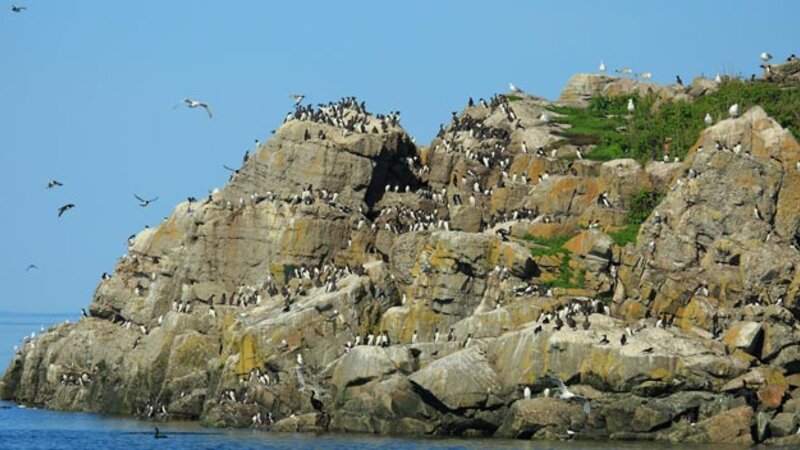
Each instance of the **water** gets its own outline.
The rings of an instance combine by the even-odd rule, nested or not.
[[[232,449],[315,449],[338,450],[396,449],[403,450],[430,449],[438,450],[467,449],[590,450],[600,449],[645,450],[743,450],[743,447],[689,446],[674,446],[644,442],[541,442],[475,439],[423,439],[368,436],[363,435],[274,433],[254,430],[222,430],[201,428],[197,423],[185,422],[154,423],[125,418],[82,413],[67,413],[20,407],[12,403],[0,402],[0,449],[51,450],[65,449],[100,450],[123,448],[132,450],[160,448],[173,450]],[[37,315],[0,313],[0,363],[3,371],[13,355],[13,345],[19,345],[23,337],[39,331],[39,327],[77,318],[64,315]],[[155,424],[168,438],[156,440],[152,434]]]

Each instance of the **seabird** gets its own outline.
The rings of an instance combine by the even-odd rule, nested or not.
[[[293,94],[289,97],[292,98],[295,105],[299,105],[303,100],[305,97],[305,95],[299,94]]]
[[[154,438],[157,439],[163,439],[168,437],[164,434],[160,433],[160,431],[158,427],[155,427]]]
[[[607,69],[607,67],[604,61],[605,60],[601,60],[600,67],[599,65],[598,71],[601,73],[605,73]]]
[[[733,118],[735,118],[739,116],[739,104],[737,103],[733,103],[735,104],[731,105],[728,111],[730,116]]]
[[[618,68],[620,69],[616,69],[615,71],[620,74],[630,74],[632,73],[632,69],[628,68]]]
[[[26,269],[26,273],[27,272],[31,270],[38,270],[38,267],[34,264],[29,264]]]
[[[628,100],[627,106],[627,110],[629,113],[633,113],[635,110],[635,106],[634,101],[632,98]]]
[[[620,345],[623,346],[627,343],[627,339],[626,334],[622,334],[620,338]]]
[[[754,215],[757,220],[763,220],[763,217],[758,207],[756,206],[754,206]]]
[[[311,392],[310,400],[312,407],[316,410],[321,412],[323,408],[323,404],[321,400],[316,397],[316,391],[312,389]]]
[[[138,206],[145,207],[146,207],[151,203],[157,200],[159,198],[157,197],[156,197],[152,199],[144,199],[138,195],[134,194],[134,197],[140,202]]]
[[[417,330],[414,330],[411,340],[412,345],[417,343],[418,337]]]
[[[713,123],[713,119],[710,113],[706,113],[704,120],[704,122],[706,125],[707,126],[711,126]]]
[[[47,188],[50,189],[55,187],[59,187],[64,185],[59,181],[55,179],[48,181]]]
[[[760,59],[765,63],[769,63],[769,62],[773,57],[770,53],[766,52],[762,52],[760,55]]]
[[[587,416],[591,411],[589,400],[585,397],[577,395],[569,391],[561,379],[549,374],[544,376],[549,380],[557,384],[559,392],[556,397],[563,400],[574,402],[583,403],[583,410]]]
[[[718,72],[715,76],[714,81],[719,84],[720,83],[722,83],[722,79],[719,73]]]
[[[607,339],[607,335],[603,334],[600,343],[602,345],[609,344],[609,340]]]
[[[298,366],[302,366],[304,365],[304,361],[301,353],[298,353],[296,358],[297,364]]]
[[[679,86],[683,86],[683,81],[680,75],[676,75],[676,82]]]
[[[86,310],[83,308],[81,308],[81,311],[82,317],[86,318],[90,317]]]
[[[14,5],[11,5],[11,8],[12,12],[17,13],[21,13],[22,11],[27,9],[27,7]]]
[[[207,103],[187,98],[184,98],[182,101],[186,106],[193,109],[199,107],[204,108],[208,114],[209,118],[213,118],[212,112],[210,107]]]
[[[511,92],[518,93],[523,93],[524,91],[517,86],[512,83],[509,82],[509,88]]]
[[[525,386],[525,387],[523,390],[523,398],[526,399],[530,399],[531,397],[531,390],[529,386]]]
[[[64,205],[59,208],[58,209],[58,217],[60,217],[66,212],[71,209],[75,207],[75,204],[70,203],[65,205]]]

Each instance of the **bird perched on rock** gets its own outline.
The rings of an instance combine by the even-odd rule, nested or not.
[[[531,397],[531,390],[529,386],[525,386],[525,387],[523,390],[523,398],[526,399],[530,399]]]
[[[706,113],[706,114],[704,118],[704,122],[706,126],[711,126],[713,123],[713,119],[710,113]]]
[[[734,104],[730,106],[728,111],[730,116],[733,118],[737,118],[739,115],[739,105],[738,103],[734,103]]]
[[[773,57],[770,53],[766,52],[762,52],[760,55],[760,59],[765,63],[769,63]]]
[[[683,81],[680,75],[676,75],[676,82],[679,86],[683,86]]]
[[[189,108],[195,109],[199,107],[205,109],[209,117],[212,118],[213,116],[210,106],[207,103],[187,98],[185,98],[181,101]]]
[[[627,106],[627,110],[630,114],[631,113],[635,112],[635,106],[634,101],[632,98],[628,100]]]
[[[305,97],[305,95],[299,94],[293,94],[289,96],[291,97],[295,105],[299,105],[303,100]]]
[[[524,91],[520,88],[512,83],[509,83],[509,90],[514,93],[524,93]]]
[[[604,61],[605,60],[601,60],[598,70],[601,73],[605,73],[607,69],[607,67]]]

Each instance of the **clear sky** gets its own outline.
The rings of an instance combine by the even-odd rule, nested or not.
[[[89,303],[102,271],[112,271],[117,258],[126,251],[125,239],[148,224],[155,225],[188,195],[200,197],[226,181],[228,174],[221,165],[237,166],[255,138],[265,140],[291,107],[290,93],[303,93],[314,103],[356,94],[374,111],[402,110],[402,124],[421,143],[428,143],[440,124],[464,105],[468,96],[481,97],[505,91],[509,80],[535,94],[554,99],[573,73],[595,71],[602,58],[611,69],[626,66],[653,73],[654,81],[672,82],[676,73],[688,80],[700,74],[757,72],[760,52],[767,50],[780,59],[800,51],[800,33],[796,25],[800,1],[616,1],[346,1],[87,1],[15,0],[29,9],[16,14],[3,4],[0,17],[0,311],[77,312]],[[216,115],[210,121],[202,111],[172,107],[186,96],[210,102]],[[160,199],[146,208],[139,208],[133,194]],[[57,207],[70,201],[78,206],[58,220]],[[65,184],[51,191],[44,188],[51,177]],[[40,268],[25,272],[30,263]]]

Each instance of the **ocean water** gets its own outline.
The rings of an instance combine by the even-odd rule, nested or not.
[[[404,450],[431,449],[438,450],[461,449],[600,450],[742,450],[746,447],[669,445],[644,442],[593,442],[585,441],[551,442],[486,439],[423,439],[388,437],[365,435],[278,433],[256,430],[223,430],[202,428],[197,423],[187,422],[154,423],[127,418],[103,416],[95,414],[59,412],[24,407],[8,402],[0,402],[0,449],[39,450],[77,449],[81,450],[138,449],[200,450],[207,449],[314,449],[337,450],[397,449]],[[75,320],[75,316],[18,314],[0,313],[0,364],[4,371],[13,355],[13,345],[19,345],[23,337],[66,319]],[[158,426],[166,439],[154,439],[154,426]]]

